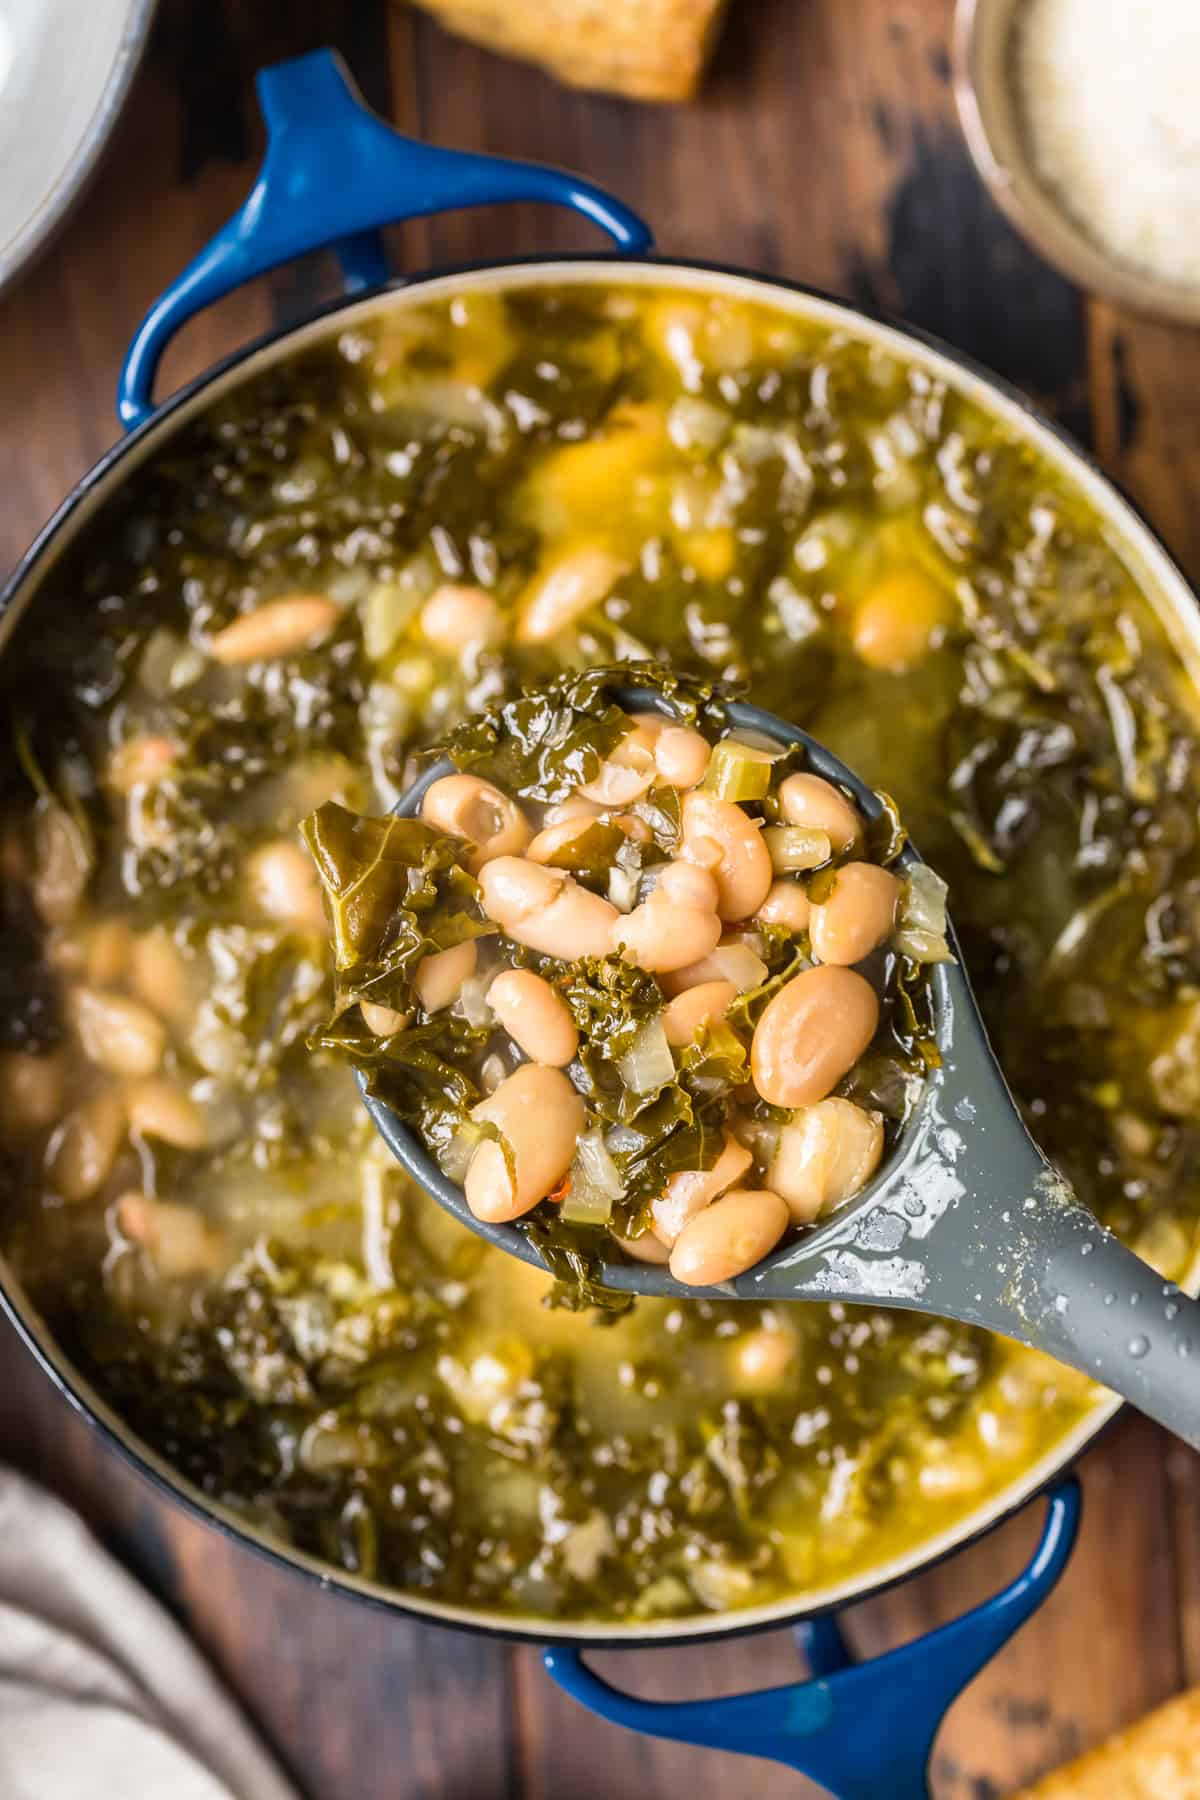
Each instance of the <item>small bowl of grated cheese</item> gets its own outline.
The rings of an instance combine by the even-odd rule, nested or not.
[[[1156,0],[1150,5],[1121,0],[958,0],[955,25],[955,89],[960,118],[975,165],[1002,211],[1048,260],[1079,284],[1139,310],[1187,323],[1200,324],[1200,0]]]

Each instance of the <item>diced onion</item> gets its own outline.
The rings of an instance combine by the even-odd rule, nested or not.
[[[331,599],[344,606],[356,605],[369,590],[372,584],[371,576],[366,568],[357,565],[333,575],[325,585],[325,590]]]
[[[737,1121],[737,1140],[751,1151],[759,1165],[766,1169],[773,1161],[778,1148],[782,1127],[777,1121],[760,1120],[749,1117],[743,1117]]]
[[[617,1066],[621,1079],[635,1094],[642,1095],[652,1093],[674,1078],[675,1066],[662,1017],[659,1013],[641,1028],[631,1048],[618,1062]]]
[[[832,854],[831,840],[826,833],[800,826],[770,826],[763,831],[763,840],[768,850],[773,869],[778,873],[785,873],[812,870],[829,861]]]
[[[610,1219],[614,1202],[624,1196],[625,1188],[598,1127],[580,1137],[571,1171],[569,1187],[561,1207],[561,1216],[569,1222],[589,1224],[606,1224]]]
[[[897,928],[893,940],[894,948],[917,963],[930,964],[954,960],[947,939],[946,899],[948,891],[947,885],[929,865],[919,864],[907,879]]]
[[[703,960],[704,980],[732,980],[740,993],[749,991],[766,981],[768,968],[755,945],[761,946],[761,941],[755,937],[721,943]],[[698,972],[699,965],[693,965],[693,969]]]
[[[731,521],[731,515],[723,491],[713,477],[686,470],[671,482],[669,511],[672,523],[681,531],[696,531],[727,526]]]
[[[615,864],[609,869],[608,888],[608,900],[623,913],[629,913],[637,903],[641,877],[640,869],[634,868],[626,868]]]
[[[509,1070],[502,1057],[496,1052],[484,1059],[480,1071],[480,1083],[485,1093],[492,1095],[507,1077]]]
[[[508,433],[508,420],[502,409],[485,394],[475,382],[451,376],[422,375],[405,364],[394,371],[395,379],[389,382],[380,397],[385,400],[388,412],[405,425],[427,421],[487,431],[490,443],[494,435],[499,449]],[[396,466],[404,469],[403,461]]]
[[[138,675],[141,685],[153,698],[162,700],[194,683],[206,670],[208,662],[203,652],[163,626],[153,631],[148,639],[139,664]]]
[[[463,982],[452,1010],[463,1017],[471,1027],[480,1027],[489,1023],[492,1015],[486,996],[493,977],[493,971],[485,974],[473,975]]]
[[[782,510],[799,515],[807,505],[814,489],[814,476],[803,445],[796,431],[786,426],[741,424],[736,428],[733,460],[751,471],[763,463],[778,458],[782,465],[777,501]]]
[[[616,1165],[607,1148],[602,1131],[596,1127],[582,1135],[577,1144],[576,1162],[588,1180],[614,1200],[623,1197],[626,1190]]]
[[[570,1175],[568,1190],[561,1203],[560,1212],[562,1219],[569,1223],[600,1226],[608,1224],[612,1213],[613,1199],[582,1176],[577,1169],[573,1168]]]
[[[449,1180],[459,1183],[463,1181],[472,1157],[481,1140],[480,1128],[472,1122],[460,1127],[441,1151],[438,1158],[442,1170]]]
[[[683,394],[671,404],[667,417],[667,432],[675,447],[685,452],[695,449],[713,449],[723,440],[732,422],[729,413],[698,397]]]

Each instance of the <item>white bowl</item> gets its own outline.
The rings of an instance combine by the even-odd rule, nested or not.
[[[121,108],[144,47],[156,0],[0,0],[0,288],[12,280],[19,269],[44,245],[80,193],[97,162]]]

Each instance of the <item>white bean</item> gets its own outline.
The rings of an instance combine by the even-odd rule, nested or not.
[[[506,929],[542,911],[557,899],[569,878],[565,872],[553,870],[523,857],[505,856],[493,860],[481,871],[479,882],[482,908],[487,916]]]
[[[115,919],[100,919],[85,929],[83,938],[85,954],[84,968],[87,984],[96,987],[108,987],[121,981],[128,969],[133,947],[133,934],[127,920]]]
[[[124,995],[105,990],[80,987],[70,997],[69,1011],[84,1053],[91,1062],[111,1073],[123,1076],[144,1076],[154,1073],[161,1063],[166,1047],[166,1031],[160,1019],[143,1004]]]
[[[833,851],[839,855],[862,844],[863,822],[855,806],[836,786],[815,774],[800,772],[787,777],[781,785],[778,794],[779,805],[787,824],[822,832],[829,837]]]
[[[655,740],[672,722],[667,715],[656,712],[638,712],[629,714],[635,726],[648,735],[651,740]]]
[[[509,970],[498,975],[488,990],[488,1003],[501,1026],[531,1061],[548,1066],[564,1067],[572,1061],[578,1049],[579,1035],[566,1003],[549,982],[531,971]]]
[[[328,927],[319,880],[311,860],[297,844],[284,838],[258,847],[246,860],[244,870],[247,887],[252,903],[261,914],[280,924],[299,930],[326,932]]]
[[[158,925],[135,938],[130,952],[130,983],[135,993],[176,1028],[183,1031],[192,1023],[199,997],[189,962],[164,926]]]
[[[797,880],[784,878],[774,881],[755,918],[765,923],[781,926],[798,935],[809,928],[810,902],[804,886]]]
[[[68,1202],[75,1203],[92,1198],[103,1185],[112,1169],[124,1139],[127,1122],[125,1104],[121,1095],[113,1090],[105,1090],[84,1101],[65,1117],[52,1136],[46,1150],[46,1173],[51,1190]]]
[[[511,857],[523,851],[533,836],[532,826],[516,802],[494,785],[473,775],[459,773],[435,780],[422,799],[422,818],[437,829],[465,839],[474,846],[474,854],[470,861],[472,872],[477,872],[487,862],[499,857]]]
[[[752,1154],[727,1131],[724,1147],[716,1163],[708,1170],[683,1170],[669,1177],[662,1193],[650,1204],[655,1231],[665,1245],[672,1247],[686,1224],[723,1192],[734,1185],[752,1165]]]
[[[752,1077],[758,1093],[771,1104],[790,1108],[811,1105],[825,1098],[865,1051],[878,1026],[879,1008],[876,992],[862,976],[848,968],[819,965],[794,976],[772,997],[757,1024],[751,1046]]]
[[[617,920],[612,932],[611,947],[621,952],[626,961],[650,972],[669,972],[696,962],[714,948],[720,938],[721,926],[715,912],[672,902],[657,888],[648,899]]]
[[[628,806],[648,791],[656,779],[655,747],[652,737],[640,728],[634,728],[602,762],[596,776],[578,787],[578,795],[606,808]]]
[[[770,1190],[733,1189],[709,1205],[685,1226],[672,1249],[669,1267],[673,1278],[687,1285],[709,1286],[729,1280],[755,1266],[781,1239],[789,1221],[788,1208],[780,1196]]]
[[[539,831],[527,846],[524,853],[529,860],[541,864],[550,864],[553,858],[577,844],[596,820],[589,818],[570,818],[559,821]]]
[[[711,752],[708,740],[698,731],[689,727],[668,725],[657,737],[654,747],[654,754],[658,778],[665,784],[680,790],[693,788],[702,780],[707,770]]]
[[[577,1140],[587,1123],[584,1102],[562,1071],[531,1063],[522,1065],[472,1110],[472,1118],[495,1124],[508,1146],[514,1166],[515,1180],[510,1176],[501,1145],[489,1139],[480,1144],[473,1155],[463,1183],[468,1205],[477,1218],[491,1222],[507,1222],[528,1212],[557,1187],[571,1166]]]
[[[54,802],[38,803],[34,823],[34,870],[31,886],[34,903],[41,920],[49,927],[67,925],[75,918],[87,886],[91,868],[91,858],[87,842],[79,825],[65,808]]]
[[[861,598],[853,616],[852,641],[858,656],[871,667],[895,674],[903,674],[918,666],[931,649],[939,645],[957,610],[945,590],[917,567],[899,567],[884,574]]]
[[[760,824],[734,802],[721,800],[700,791],[686,794],[682,809],[682,857],[709,869],[717,881],[719,893],[718,912],[723,921],[735,921],[749,917],[762,905],[772,884],[773,874],[769,853],[763,841]]]
[[[606,808],[575,794],[562,801],[547,807],[543,815],[543,828],[552,827],[569,820],[594,820],[605,815]]]
[[[769,1393],[775,1390],[788,1375],[795,1360],[796,1342],[791,1333],[780,1329],[761,1326],[742,1335],[734,1344],[732,1354],[734,1383],[742,1392]]]
[[[477,961],[477,942],[473,939],[468,939],[455,946],[423,957],[413,973],[412,984],[418,1000],[425,1012],[431,1014],[445,1008],[456,999],[464,983],[474,972]]]
[[[601,957],[610,952],[613,926],[622,916],[614,905],[563,874],[518,857],[504,856],[488,862],[480,872],[480,902],[486,916],[496,922],[514,942],[569,962],[588,956]]]
[[[715,912],[718,904],[719,891],[716,879],[708,870],[686,861],[672,861],[658,871],[657,890],[670,900],[678,904]]]
[[[332,799],[352,810],[361,810],[365,804],[366,792],[363,778],[347,757],[336,753],[325,753],[309,757],[289,768],[277,785],[281,803],[278,822],[298,826],[305,817]]]
[[[161,1275],[168,1279],[182,1279],[216,1272],[226,1259],[226,1249],[222,1234],[213,1228],[193,1206],[154,1199],[139,1191],[132,1191],[121,1196],[114,1205],[115,1219],[121,1234],[129,1241],[139,1246]]]
[[[673,1046],[681,1046],[692,1042],[702,1027],[712,1019],[722,1017],[739,992],[732,981],[717,980],[692,986],[671,999],[663,1013],[663,1021],[668,1043]]]
[[[636,1237],[626,1237],[614,1232],[613,1237],[615,1242],[631,1259],[649,1265],[664,1266],[668,1263],[670,1252],[666,1245],[659,1239],[654,1230],[649,1230]]]
[[[372,1034],[378,1037],[386,1037],[394,1035],[406,1028],[410,1020],[409,1014],[379,1003],[359,1001],[359,1010],[365,1025]]]
[[[890,872],[871,863],[849,862],[836,871],[831,891],[823,901],[812,905],[809,929],[813,956],[822,963],[844,965],[860,962],[884,941],[892,931],[901,895],[901,883]]]
[[[236,665],[284,657],[316,643],[331,632],[340,614],[340,607],[327,596],[297,594],[270,601],[241,616],[213,635],[208,646],[211,657],[224,664]]]
[[[108,764],[108,782],[117,792],[128,795],[137,787],[153,786],[163,779],[178,758],[178,747],[164,735],[144,734],[128,740],[113,751]]]
[[[884,1135],[881,1117],[843,1098],[830,1097],[812,1106],[800,1109],[782,1130],[768,1176],[772,1188],[783,1196],[794,1222],[807,1225],[856,1194],[874,1174],[882,1154]]]
[[[178,1083],[159,1077],[149,1077],[132,1084],[127,1092],[128,1123],[132,1135],[158,1139],[178,1148],[195,1151],[204,1148],[209,1141],[208,1122],[205,1112]]]
[[[626,564],[601,544],[576,543],[555,553],[541,566],[522,594],[518,607],[517,641],[524,644],[542,643],[554,637],[606,597],[625,570]]]
[[[445,654],[457,654],[474,645],[486,644],[497,635],[500,623],[499,610],[495,600],[481,588],[466,585],[446,584],[437,588],[423,606],[419,618],[421,632],[433,648]]]

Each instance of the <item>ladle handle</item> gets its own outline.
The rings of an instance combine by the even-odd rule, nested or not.
[[[1021,1218],[1011,1248],[1011,1277],[980,1305],[977,1321],[1042,1350],[1109,1387],[1194,1448],[1200,1448],[1200,1306],[1121,1243],[1066,1192],[1057,1201],[1047,1200]],[[971,1305],[954,1309],[959,1316],[971,1312]]]
[[[1107,1231],[1045,1160],[1022,1123],[957,965],[941,1073],[929,1130],[888,1219],[869,1221],[878,1239],[882,1226],[911,1223],[913,1234],[902,1247],[921,1254],[920,1291],[897,1302],[981,1326],[1041,1350],[1110,1388],[1193,1447],[1200,1448],[1200,1306]],[[926,1236],[905,1210],[904,1195],[923,1197],[928,1212],[939,1188],[962,1197],[934,1219]],[[869,1232],[859,1230],[860,1251]]]

